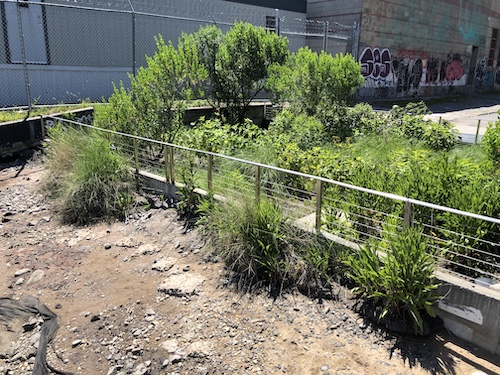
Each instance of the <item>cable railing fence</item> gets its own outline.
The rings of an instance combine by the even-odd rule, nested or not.
[[[62,118],[46,116],[57,122],[80,126],[106,133],[117,151],[128,157],[132,166],[138,171],[145,171],[159,176],[171,184],[182,183],[182,175],[187,172],[193,173],[196,188],[224,197],[266,197],[277,203],[296,225],[305,230],[320,233],[343,245],[356,249],[377,240],[380,249],[389,251],[390,236],[393,228],[401,229],[407,227],[417,228],[422,231],[430,252],[435,258],[440,269],[468,279],[487,278],[500,282],[500,219],[441,206],[389,193],[369,189],[338,181],[228,156],[94,127]]]

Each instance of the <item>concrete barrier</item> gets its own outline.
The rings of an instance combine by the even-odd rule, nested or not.
[[[0,123],[0,156],[6,156],[13,155],[40,144],[44,139],[47,129],[54,125],[54,120],[46,118],[46,116],[28,117],[23,120],[17,120]],[[93,121],[93,113],[94,109],[91,107],[86,107],[65,112],[52,114],[52,116],[60,116],[88,124]],[[42,127],[42,117],[44,124]]]
[[[438,291],[442,298],[438,303],[436,311],[439,317],[443,320],[445,328],[450,332],[461,338],[493,353],[500,355],[500,291],[476,284],[453,275],[438,270],[435,275],[442,283]]]

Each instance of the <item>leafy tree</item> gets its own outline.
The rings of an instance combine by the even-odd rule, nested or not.
[[[268,67],[274,64],[279,65],[285,63],[289,55],[288,46],[288,40],[264,29],[245,22],[236,22],[232,28],[224,35],[214,26],[203,27],[191,36],[183,40],[190,43],[194,40],[197,45],[198,56],[199,60],[204,66],[208,76],[205,82],[205,91],[206,97],[213,106],[220,109],[227,117],[227,122],[242,124],[250,103],[258,93],[264,89],[265,81],[268,77]]]
[[[216,68],[217,55],[224,38],[223,32],[217,26],[212,25],[201,27],[197,32],[190,34],[183,34],[179,42],[180,47],[187,44],[196,46],[197,53],[199,61],[205,69],[206,75],[200,84],[203,89],[198,93],[205,99],[207,99],[211,106],[215,108],[220,107],[218,92],[221,92],[221,85],[224,79],[220,75],[220,70]]]
[[[131,89],[127,91],[121,82],[119,88],[115,86],[114,92],[108,101],[110,105],[105,109],[99,112],[96,118],[96,124],[99,126],[154,139],[172,142],[183,123],[183,116],[185,109],[184,101],[202,95],[202,85],[207,75],[205,68],[198,60],[198,54],[195,43],[186,42],[180,43],[177,50],[170,41],[166,44],[160,35],[156,40],[157,51],[153,57],[146,57],[147,67],[141,67],[135,76],[130,75],[131,83]]]
[[[349,101],[350,97],[363,82],[360,66],[351,55],[339,55],[333,56],[324,52],[318,54],[312,51],[307,47],[303,47],[296,53],[291,55],[286,64],[281,65],[275,64],[270,67],[269,77],[266,87],[274,93],[278,100],[290,102],[294,110],[298,112],[304,112],[309,115],[316,115],[333,104],[344,104]]]
[[[138,116],[138,124],[143,136],[165,141],[172,142],[178,130],[183,123],[184,105],[183,100],[191,100],[200,89],[198,82],[207,74],[199,61],[196,46],[192,43],[181,43],[176,51],[170,40],[167,45],[159,35],[156,39],[157,51],[153,57],[147,57],[147,68],[141,67],[135,77],[131,76],[131,90],[132,102]]]

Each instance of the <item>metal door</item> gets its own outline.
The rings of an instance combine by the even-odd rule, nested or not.
[[[10,60],[11,63],[23,63],[22,42],[24,42],[27,63],[38,64],[48,64],[44,22],[43,9],[41,4],[33,4],[28,1],[18,1],[17,3],[9,2],[4,3],[7,37]]]

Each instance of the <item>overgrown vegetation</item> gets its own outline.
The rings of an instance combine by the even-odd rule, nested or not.
[[[371,309],[371,318],[394,329],[407,330],[404,323],[409,323],[413,328],[416,334],[428,333],[429,327],[424,326],[425,316],[435,317],[432,305],[438,300],[437,289],[439,285],[434,275],[435,264],[428,241],[419,228],[401,228],[392,220],[385,224],[383,239],[376,241],[370,241],[359,250],[349,252],[343,261],[347,268],[347,276],[355,283],[354,292],[372,302]]]
[[[500,119],[495,123],[490,123],[482,140],[483,147],[486,153],[489,157],[497,166],[500,165]]]
[[[64,112],[71,110],[92,106],[96,105],[89,102],[84,102],[77,104],[69,104],[67,105],[63,104],[55,106],[37,106],[33,108],[28,112],[28,108],[14,109],[0,109],[0,122],[4,122],[24,119],[29,113],[29,117],[36,117],[42,115]]]
[[[492,217],[500,217],[500,189],[498,123],[489,127],[482,146],[459,146],[458,133],[448,121],[433,122],[425,119],[428,109],[423,102],[393,107],[389,113],[376,112],[367,104],[349,105],[356,88],[363,82],[359,64],[350,56],[318,54],[306,48],[289,55],[287,41],[277,35],[244,23],[237,23],[225,34],[215,26],[207,26],[192,34],[180,37],[177,47],[157,39],[158,51],[132,80],[130,91],[119,85],[110,99],[110,106],[95,117],[99,126],[177,143],[197,149],[238,156],[271,165]],[[403,217],[404,205],[393,200],[337,186],[325,188],[323,218],[327,230],[352,241],[366,243],[359,254],[351,254],[345,261],[352,281],[358,284],[357,292],[380,307],[379,319],[395,316],[411,322],[417,332],[425,332],[424,317],[432,314],[430,307],[435,300],[436,283],[432,276],[434,264],[426,238],[430,235],[442,238],[441,247],[448,247],[447,259],[470,255],[494,263],[489,253],[498,254],[499,232],[493,224],[455,215],[441,213],[425,207],[413,208],[410,221],[430,223],[424,233],[414,228],[398,229],[386,221],[387,216]],[[201,213],[204,230],[214,250],[238,276],[243,285],[270,285],[274,291],[293,285],[327,285],[337,264],[336,253],[312,235],[300,232],[272,199],[222,202],[199,199],[194,190],[197,176],[193,171],[194,158],[182,178],[184,183],[178,207],[180,214],[192,218]],[[265,87],[284,108],[264,130],[245,118],[250,101]],[[280,186],[286,193],[308,200],[315,181],[300,176],[265,170],[260,177],[264,187]],[[184,125],[182,115],[188,100],[205,100],[216,109],[215,118],[201,118],[193,124]],[[254,178],[254,166],[236,166],[228,162],[222,169],[226,180],[236,189],[240,183]],[[154,154],[155,159],[161,159],[161,147]],[[383,247],[387,252],[383,258],[377,256]]]
[[[46,144],[46,154],[49,173],[47,178],[48,186],[55,200],[55,204],[66,222],[80,224],[85,224],[104,219],[116,218],[123,219],[131,202],[131,177],[129,173],[127,162],[119,155],[111,150],[109,142],[96,132],[58,126],[50,129],[49,133],[50,139]]]
[[[350,101],[357,88],[363,84],[363,79],[360,66],[351,55],[339,55],[333,56],[323,51],[319,54],[312,51],[307,47],[303,47],[291,56],[285,64],[273,64],[270,68],[270,74],[266,87],[275,95],[278,100],[289,102],[295,112],[303,112],[309,115],[316,115],[331,108],[332,104],[344,104]]]
[[[240,286],[244,287],[261,286],[270,287],[274,293],[279,293],[285,288],[296,286],[300,288],[318,291],[323,287],[328,287],[336,256],[335,251],[313,234],[299,231],[285,214],[277,203],[266,199],[254,200],[248,199],[223,202],[211,207],[205,214],[201,222],[203,230],[209,240],[210,249],[225,262],[228,267],[239,275]]]

